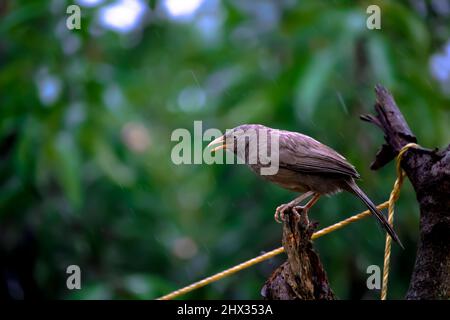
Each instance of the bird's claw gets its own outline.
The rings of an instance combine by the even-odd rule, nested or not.
[[[277,223],[282,223],[282,220],[284,220],[284,209],[285,205],[284,204],[277,207],[274,216],[274,218]]]
[[[305,208],[302,206],[294,206],[292,209],[292,211],[296,213],[297,215],[301,215],[301,212],[302,214]]]
[[[304,206],[296,206],[292,208],[292,211],[296,213],[299,217],[304,217],[306,223],[309,224],[308,211],[306,207]]]
[[[277,223],[282,223],[284,220],[285,222],[285,211],[288,210],[292,210],[294,207],[294,205],[289,203],[287,204],[283,204],[277,207],[274,216],[274,218]]]
[[[274,216],[274,218],[277,223],[281,223],[285,221],[285,212],[286,210],[291,211],[300,216],[302,213],[306,215],[307,218],[307,212],[305,207],[303,206],[296,206],[293,204],[287,203],[289,204],[283,204],[277,207]]]

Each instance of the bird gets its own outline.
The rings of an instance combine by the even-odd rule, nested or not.
[[[348,192],[356,196],[361,200],[390,236],[395,241],[403,248],[402,244],[398,236],[385,217],[355,181],[361,178],[354,166],[348,162],[346,158],[330,147],[318,141],[311,137],[301,133],[270,128],[259,124],[244,124],[231,129],[208,144],[207,148],[211,147],[211,153],[222,149],[233,153],[256,174],[288,190],[301,194],[291,201],[276,208],[274,217],[277,222],[284,219],[285,212],[301,210],[305,216],[321,196],[336,194],[343,191]],[[257,144],[255,149],[250,143],[262,143],[257,141],[265,141],[266,147],[270,152],[271,156],[278,155],[278,170],[273,174],[261,174],[262,168],[267,167],[267,163],[263,164],[255,152],[258,148]],[[304,205],[298,205],[309,197],[311,199]],[[256,141],[252,137],[257,137]]]

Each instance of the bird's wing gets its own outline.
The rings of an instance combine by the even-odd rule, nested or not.
[[[308,136],[298,133],[284,131],[279,136],[280,156],[279,160],[280,166],[292,170],[304,173],[332,173],[350,176],[359,179],[359,175],[355,168],[341,155],[334,150],[327,146]]]

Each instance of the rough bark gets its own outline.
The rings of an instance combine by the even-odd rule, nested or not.
[[[420,208],[420,235],[415,263],[406,299],[450,299],[450,145],[444,150],[429,150],[424,148],[410,149],[403,155],[401,165],[413,185]],[[383,131],[386,143],[381,148],[371,166],[372,169],[377,170],[395,158],[403,146],[410,142],[417,142],[416,138],[410,129],[392,96],[384,87],[378,85],[375,89],[377,99],[375,105],[376,115],[365,115],[360,118],[376,125]]]
[[[284,217],[286,217],[283,227],[283,244],[288,260],[275,270],[271,276],[266,282],[261,292],[265,299],[274,300],[333,300],[335,297],[329,285],[326,273],[322,265],[318,256],[312,248],[311,238],[316,226],[309,222],[306,215],[291,212]]]

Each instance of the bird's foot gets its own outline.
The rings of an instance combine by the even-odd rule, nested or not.
[[[284,220],[285,222],[285,212],[288,211],[294,211],[294,210],[296,207],[296,203],[286,203],[288,204],[283,204],[277,207],[274,216],[274,218],[277,223],[282,223]],[[298,208],[302,208],[303,211],[303,207],[298,206]],[[299,213],[297,212],[296,212],[297,214]]]
[[[309,224],[308,214],[308,210],[309,208],[305,206],[296,206],[292,208],[292,211],[300,217],[303,216],[306,223],[307,224]]]
[[[292,208],[288,205],[290,204],[282,204],[277,207],[274,216],[274,218],[277,223],[282,223],[283,220],[284,222],[284,214],[285,210]]]

